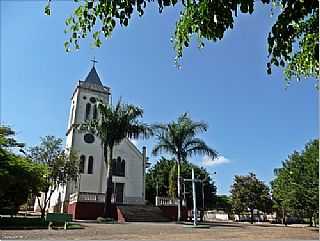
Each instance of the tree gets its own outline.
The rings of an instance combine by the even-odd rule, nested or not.
[[[177,167],[176,162],[171,169],[169,175],[169,193],[168,191],[169,197],[174,198],[176,198],[177,190],[177,181],[176,183],[177,177]]]
[[[16,213],[21,205],[27,202],[29,194],[37,194],[41,188],[43,183],[43,174],[47,171],[43,165],[34,163],[29,159],[18,155],[11,152],[11,149],[16,147],[20,148],[24,146],[24,144],[16,141],[14,137],[15,133],[10,127],[4,126],[0,126],[0,183],[3,185],[0,185],[0,209],[9,211],[12,214]]]
[[[29,159],[24,157],[13,155],[8,155],[3,159],[0,153],[1,160],[2,159],[0,169],[0,183],[4,184],[0,186],[0,208],[8,208],[15,213],[19,210],[19,208],[22,204],[26,203],[28,198],[30,194],[36,194],[40,191],[44,181],[43,176],[46,172],[46,167],[40,164],[34,163]]]
[[[232,210],[231,197],[230,197],[226,195],[217,195],[215,201],[215,206],[217,210],[222,210],[229,214],[230,214]]]
[[[232,201],[232,206],[236,213],[240,214],[242,212],[250,210],[251,222],[252,223],[254,222],[253,213],[255,209],[266,212],[267,208],[270,203],[271,197],[270,199],[269,188],[262,181],[258,180],[255,174],[251,173],[246,176],[235,176],[234,182],[231,187]]]
[[[171,196],[177,197],[176,178],[171,181],[170,175],[176,176],[178,172],[172,171],[177,165],[176,159],[169,160],[162,157],[157,163],[150,168],[146,174],[146,198],[150,203],[154,204],[156,195],[161,196]],[[216,188],[213,181],[211,180],[210,175],[207,170],[203,168],[186,161],[181,163],[181,176],[185,178],[191,178],[191,169],[194,168],[196,178],[203,180],[205,180],[204,185],[204,206],[207,208],[211,208],[215,207]],[[187,207],[191,208],[193,204],[191,195],[192,191],[192,186],[190,182],[186,182],[185,187],[186,195]],[[202,188],[200,183],[196,183],[196,195],[198,207],[202,209]],[[175,185],[175,189],[173,190],[170,189],[170,182]]]
[[[261,0],[261,3],[270,5],[271,4],[280,11],[278,18],[268,36],[268,46],[269,60],[267,64],[267,72],[271,74],[271,65],[285,67],[285,75],[288,81],[293,77],[297,77],[299,80],[302,76],[318,78],[319,64],[318,56],[319,34],[318,36],[319,28],[318,24],[319,18],[319,4],[318,0],[303,0],[297,1],[275,0]],[[200,47],[204,47],[204,40],[215,42],[222,39],[226,31],[233,28],[239,11],[244,14],[253,14],[256,2],[253,0],[231,0],[223,1],[217,0],[181,1],[182,5],[178,4],[179,0],[157,0],[160,14],[165,7],[169,7],[178,5],[182,8],[180,16],[176,24],[176,28],[172,40],[176,53],[176,58],[177,62],[182,57],[184,49],[189,46],[192,36],[196,35]],[[135,9],[141,17],[144,13],[144,8],[152,1],[148,0],[130,1],[97,0],[99,1],[88,0],[81,2],[74,0],[78,5],[71,16],[65,20],[67,28],[65,32],[70,34],[70,40],[65,42],[65,48],[68,52],[71,48],[79,49],[79,39],[86,38],[91,31],[95,46],[99,47],[102,45],[101,36],[109,39],[117,23],[123,27],[127,27]],[[50,4],[51,0],[48,0],[48,4],[45,8],[45,14],[50,15],[51,11]]]
[[[154,147],[152,151],[153,155],[157,155],[164,152],[173,155],[177,162],[177,172],[178,208],[178,216],[177,218],[179,222],[181,218],[181,190],[180,167],[181,163],[187,161],[187,157],[190,157],[194,155],[201,154],[199,155],[205,154],[214,159],[218,155],[216,151],[207,146],[205,142],[199,138],[196,137],[199,133],[207,131],[208,126],[203,122],[195,122],[189,117],[187,113],[185,113],[178,117],[177,121],[172,121],[171,123],[165,124],[154,125],[154,129],[156,134],[156,138],[158,142]]]
[[[77,155],[71,150],[64,150],[62,146],[62,139],[51,136],[47,136],[42,138],[40,144],[37,146],[30,148],[28,156],[36,163],[40,163],[46,166],[46,173],[43,174],[44,181],[41,192],[42,191],[44,195],[42,203],[39,197],[37,197],[38,202],[41,212],[41,217],[44,218],[47,207],[53,193],[61,186],[65,185],[69,181],[73,181],[77,180],[78,174],[78,169],[79,165]]]
[[[275,179],[271,182],[273,198],[276,203],[276,207],[281,214],[284,224],[287,215],[294,215],[302,217],[308,217],[311,226],[315,223],[319,212],[319,189],[318,191],[319,183],[319,140],[314,140],[314,141],[307,143],[304,150],[300,153],[295,151],[282,163],[282,167],[275,170]]]
[[[1,125],[0,128],[0,147],[2,150],[5,149],[17,147],[22,148],[25,146],[24,143],[21,143],[16,140],[15,141],[14,135],[15,137],[15,131],[11,129],[11,128],[7,126]]]
[[[133,105],[126,104],[122,104],[120,99],[115,106],[107,105],[100,101],[98,103],[98,109],[100,117],[98,120],[94,119],[80,125],[80,130],[84,130],[89,131],[100,138],[104,152],[104,161],[107,169],[106,184],[106,190],[104,212],[104,216],[107,218],[112,218],[112,208],[111,204],[112,188],[112,166],[113,152],[115,145],[119,144],[126,138],[131,138],[136,139],[140,137],[147,137],[152,134],[150,129],[147,124],[141,122],[137,119],[143,116],[143,110],[140,108]]]

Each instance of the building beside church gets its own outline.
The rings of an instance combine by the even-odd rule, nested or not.
[[[99,138],[89,133],[81,132],[75,128],[75,124],[80,124],[92,119],[99,119],[99,114],[97,108],[97,99],[101,100],[108,104],[110,103],[111,89],[103,85],[94,65],[87,76],[83,81],[78,82],[72,95],[69,119],[66,136],[66,148],[76,151],[80,159],[79,174],[78,182],[71,182],[54,193],[50,201],[49,212],[58,211],[68,212],[78,219],[92,219],[102,215],[106,188],[106,167],[104,162],[103,147]],[[129,139],[125,139],[119,145],[115,146],[113,156],[116,158],[112,161],[113,175],[113,192],[112,201],[117,204],[127,205],[128,204],[145,204],[145,185],[146,153],[146,149],[139,150]],[[34,208],[37,209],[37,204]]]

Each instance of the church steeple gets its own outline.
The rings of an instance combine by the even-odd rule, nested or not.
[[[99,77],[97,73],[94,64],[93,66],[89,73],[84,82],[97,85],[103,86]]]

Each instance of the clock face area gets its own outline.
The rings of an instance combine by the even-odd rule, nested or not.
[[[94,135],[93,135],[89,133],[88,133],[84,135],[84,139],[85,143],[91,144],[92,143],[95,141]]]
[[[94,104],[95,102],[96,104],[96,98],[94,97],[90,97],[90,102]]]

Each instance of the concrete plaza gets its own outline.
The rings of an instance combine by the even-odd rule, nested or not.
[[[101,224],[85,222],[81,222],[85,229],[69,230],[48,230],[44,229],[32,230],[0,230],[0,240],[19,239],[27,240],[25,239],[68,240],[94,239],[103,240],[156,240],[212,240],[216,239],[251,240],[267,240],[284,239],[291,240],[295,239],[300,240],[318,240],[319,236],[319,232],[318,228],[310,228],[306,226],[299,225],[285,227],[281,225],[262,224],[234,223],[220,222],[210,223],[210,228],[202,229],[188,228],[181,224],[171,223],[135,223],[113,224]]]

